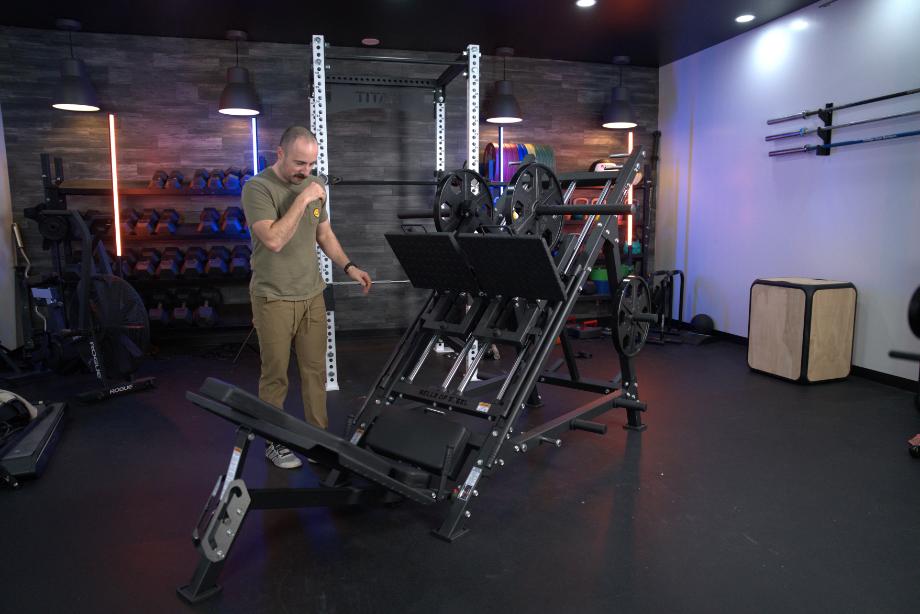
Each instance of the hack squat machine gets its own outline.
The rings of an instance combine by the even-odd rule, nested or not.
[[[561,434],[572,429],[604,434],[607,425],[591,419],[614,408],[626,409],[628,429],[644,430],[634,359],[658,317],[651,312],[647,282],[637,277],[618,278],[612,305],[613,341],[619,357],[619,372],[604,382],[581,377],[563,327],[594,264],[602,253],[609,272],[620,272],[615,216],[629,214],[633,208],[622,204],[628,186],[637,179],[645,151],[639,147],[617,173],[581,173],[572,177],[565,191],[550,169],[533,161],[522,165],[494,205],[485,179],[467,168],[443,175],[434,205],[438,232],[418,232],[408,225],[403,232],[384,235],[415,287],[431,290],[427,301],[386,362],[360,410],[349,417],[345,436],[335,435],[282,412],[241,388],[209,378],[198,392],[187,392],[188,400],[238,426],[227,472],[218,478],[192,536],[201,556],[190,583],[177,590],[184,599],[196,603],[220,591],[217,579],[249,510],[363,504],[409,500],[422,505],[445,505],[446,516],[434,535],[450,542],[460,537],[483,478],[504,467],[504,452],[522,453],[544,442],[559,447]],[[332,469],[323,486],[311,488],[249,488],[240,477],[249,446],[257,435],[282,444]],[[523,432],[514,429],[537,383],[567,387],[600,395],[594,400]],[[506,374],[473,382],[482,352],[459,374],[473,345],[495,344],[514,350],[515,357]],[[446,374],[427,374],[428,358],[439,339],[450,339],[463,347]],[[578,182],[603,182],[601,205],[573,207],[566,202]],[[586,219],[579,232],[563,233],[565,213],[585,213]],[[559,338],[568,377],[546,363]]]
[[[342,437],[315,427],[281,411],[236,386],[210,377],[188,400],[237,426],[227,471],[217,479],[192,533],[199,560],[189,582],[177,589],[180,598],[195,604],[220,592],[218,579],[249,510],[362,505],[403,501],[444,507],[444,520],[432,534],[449,542],[461,537],[484,478],[504,467],[506,453],[524,453],[541,444],[561,446],[560,436],[571,429],[604,434],[608,425],[592,419],[614,408],[626,409],[626,429],[644,430],[634,359],[645,344],[651,324],[661,324],[661,316],[652,313],[649,289],[644,279],[620,276],[620,247],[615,216],[633,214],[633,207],[623,204],[628,187],[638,181],[647,151],[637,147],[618,171],[562,174],[526,158],[495,201],[489,182],[469,168],[443,173],[443,99],[437,104],[439,176],[432,210],[399,214],[403,219],[423,217],[435,220],[434,233],[411,224],[384,236],[414,286],[431,291],[426,302],[385,363],[361,407],[349,417]],[[606,381],[583,378],[564,328],[589,274],[601,255],[612,276],[611,324],[619,365]],[[257,435],[280,443],[330,469],[322,485],[308,488],[250,488],[241,477],[248,450]],[[539,383],[598,394],[594,400],[524,430],[519,425]],[[476,376],[484,352],[473,349],[497,344],[512,356],[507,372],[480,380]],[[573,206],[569,201],[577,185],[601,186],[599,204]],[[445,374],[441,359],[430,359],[439,341],[461,349]],[[448,71],[457,72],[462,62],[470,62],[467,77],[478,75],[478,47],[471,46]],[[469,120],[471,142],[478,142],[478,109]],[[567,214],[583,214],[584,223],[564,223]],[[323,52],[322,37],[314,37],[314,55]],[[563,357],[548,364],[557,341]],[[320,166],[327,164],[321,142]]]

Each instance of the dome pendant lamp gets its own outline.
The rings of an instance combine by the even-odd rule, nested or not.
[[[69,39],[70,57],[62,59],[60,67],[61,76],[55,88],[51,106],[56,109],[69,111],[88,112],[100,111],[100,107],[96,91],[89,78],[84,61],[74,57],[72,39],[73,32],[81,29],[80,22],[68,19],[57,19],[56,26],[60,29],[69,32]]]
[[[627,64],[631,61],[628,56],[616,56],[612,62],[619,67],[617,86],[612,88],[610,101],[603,111],[602,124],[604,128],[613,129],[630,129],[636,127],[635,114],[630,99],[628,91],[622,84],[622,65]]]
[[[239,66],[239,41],[248,40],[245,32],[237,30],[231,30],[226,33],[226,38],[236,42],[236,64],[227,70],[227,83],[221,94],[218,109],[221,114],[237,116],[255,116],[261,113],[261,104],[258,96],[250,80],[249,70]]]
[[[513,47],[498,47],[495,54],[503,58],[503,78],[495,83],[495,91],[487,110],[486,121],[490,123],[503,124],[517,123],[522,121],[521,109],[512,91],[512,83],[506,78],[506,59],[514,53]]]

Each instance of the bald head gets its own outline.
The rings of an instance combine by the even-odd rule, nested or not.
[[[302,126],[289,126],[283,133],[279,144],[280,148],[288,152],[293,144],[299,139],[304,139],[315,144],[316,142],[316,136],[309,130]]]
[[[277,152],[278,158],[273,167],[276,174],[287,183],[300,184],[312,171],[315,166],[318,150],[316,138],[311,131],[301,126],[291,126],[283,132]]]

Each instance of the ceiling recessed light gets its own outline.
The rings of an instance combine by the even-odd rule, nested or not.
[[[376,46],[380,44],[380,40],[376,38],[370,37],[366,37],[361,40],[361,43],[366,46]]]
[[[747,23],[754,20],[755,16],[751,14],[744,14],[735,18],[735,21],[739,23]]]
[[[586,8],[594,6],[596,4],[596,0],[576,0],[576,6],[583,8]]]
[[[800,18],[793,21],[790,26],[794,30],[805,30],[808,26],[808,22],[805,20]]]

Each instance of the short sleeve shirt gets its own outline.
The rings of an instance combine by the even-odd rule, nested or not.
[[[320,273],[316,249],[316,233],[318,225],[328,219],[324,201],[317,199],[309,203],[291,240],[278,253],[270,251],[253,232],[251,239],[252,244],[250,293],[254,296],[285,300],[306,300],[319,295],[325,288],[325,283]],[[242,205],[249,225],[262,220],[276,221],[285,215],[298,195],[313,182],[320,181],[315,177],[309,176],[298,185],[287,183],[276,174],[272,167],[268,167],[246,183],[242,192]]]

